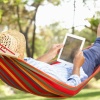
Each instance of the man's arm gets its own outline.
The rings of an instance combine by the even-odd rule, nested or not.
[[[63,46],[63,44],[54,44],[53,46],[47,53],[40,57],[35,60],[37,60],[48,63],[53,59],[54,59],[59,52],[59,51]]]
[[[80,68],[83,64],[85,59],[83,55],[83,52],[82,51],[78,51],[76,55],[75,56],[74,60],[73,61],[73,65],[74,63],[72,74],[67,80],[66,84],[70,85],[71,86],[76,86],[80,84],[81,83],[80,74]],[[85,76],[86,78],[88,77],[86,76]]]
[[[54,44],[52,48],[45,54],[37,59],[37,60],[48,63],[57,55],[59,51],[63,46],[63,44]],[[73,76],[74,74],[80,76],[80,68],[84,62],[85,59],[83,55],[83,52],[79,50],[75,56],[74,60],[73,61],[74,66],[72,74]]]
[[[82,51],[78,51],[76,55],[75,56],[74,60],[73,61],[74,67],[73,65],[73,70],[72,75],[75,75],[73,74],[80,76],[80,68],[83,64],[85,59],[83,55],[83,52]]]

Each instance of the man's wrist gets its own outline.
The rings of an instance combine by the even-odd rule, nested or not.
[[[76,74],[76,75],[80,76],[80,68],[76,66],[74,66],[72,74]]]

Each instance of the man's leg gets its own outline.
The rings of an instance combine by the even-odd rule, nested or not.
[[[97,38],[93,46],[88,49],[84,50],[83,51],[85,57],[85,61],[82,67],[86,74],[89,76],[93,73],[95,67],[99,65],[100,63],[100,26],[99,24],[97,31]]]

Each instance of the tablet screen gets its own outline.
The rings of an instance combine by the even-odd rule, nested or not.
[[[70,36],[67,36],[64,42],[64,46],[62,50],[61,50],[58,58],[58,62],[59,60],[62,61],[73,63],[73,60],[76,53],[79,49],[82,49],[83,45],[84,40],[83,42],[84,39],[82,38],[77,37],[79,38],[75,37],[74,37],[74,35]]]

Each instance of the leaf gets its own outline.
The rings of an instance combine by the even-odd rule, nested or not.
[[[8,0],[3,0],[4,3],[8,3],[10,1]]]

